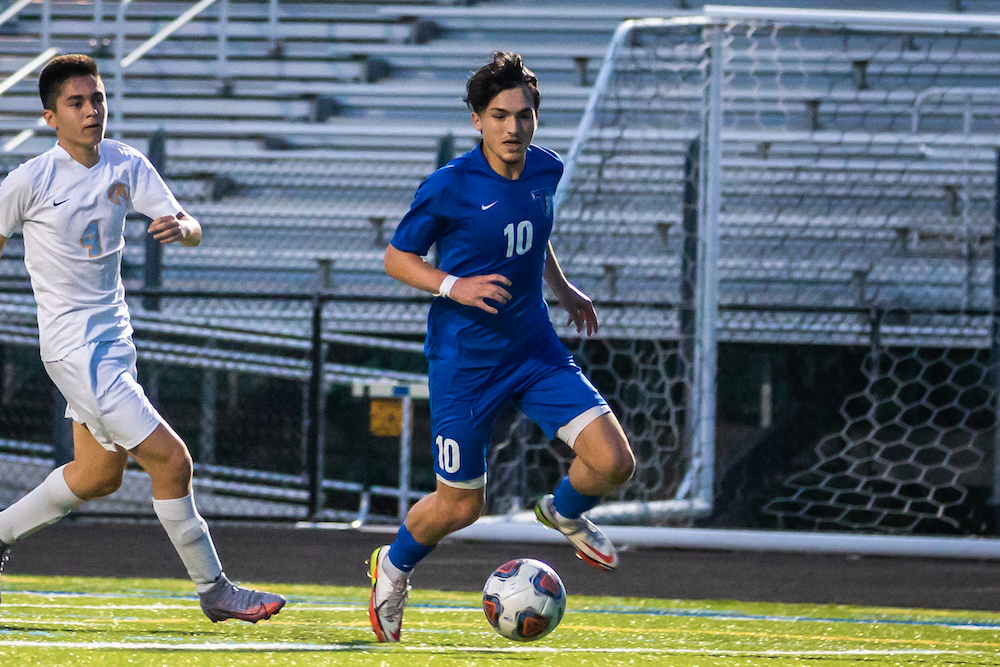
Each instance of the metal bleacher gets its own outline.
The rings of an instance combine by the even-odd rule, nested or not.
[[[433,170],[450,136],[456,154],[475,144],[462,98],[465,78],[497,48],[519,50],[543,82],[538,142],[566,152],[611,34],[623,18],[696,9],[697,3],[569,3],[484,2],[472,7],[450,2],[280,2],[275,22],[271,3],[260,1],[216,3],[125,70],[123,97],[117,98],[111,80],[117,3],[104,2],[104,22],[95,25],[92,5],[53,1],[49,41],[64,51],[96,52],[108,78],[114,135],[146,151],[149,134],[162,128],[167,136],[165,176],[188,210],[205,224],[205,241],[197,251],[167,247],[162,285],[167,288],[309,291],[316,285],[318,260],[330,262],[330,288],[342,295],[415,295],[383,274],[380,255],[421,179]],[[949,215],[926,216],[954,197],[954,160],[942,159],[894,172],[891,152],[865,161],[851,152],[873,148],[841,140],[817,147],[794,140],[794,133],[859,129],[882,132],[945,131],[970,122],[975,133],[999,130],[991,99],[948,92],[959,85],[984,89],[994,80],[998,57],[993,49],[924,48],[915,42],[907,58],[927,64],[923,79],[900,66],[899,48],[879,50],[858,37],[806,55],[793,49],[763,56],[735,55],[727,98],[727,130],[752,134],[762,126],[777,134],[769,140],[746,137],[727,144],[722,241],[722,303],[785,307],[815,303],[856,305],[907,297],[897,278],[911,269],[940,275],[939,301],[969,292],[967,237],[955,234]],[[569,275],[596,299],[668,304],[678,301],[684,154],[689,140],[668,140],[652,155],[603,164],[597,155],[583,153],[578,177],[600,173],[602,190],[658,202],[655,207],[566,207],[554,240]],[[258,305],[249,316],[245,304],[173,299],[163,302],[182,319],[199,318],[228,327],[306,335],[309,304]],[[328,329],[373,334],[422,334],[424,303],[378,304],[344,302],[328,306]],[[0,77],[14,71],[42,47],[43,16],[37,3],[22,11],[0,41]],[[191,5],[183,2],[135,0],[127,10],[123,46],[127,53]],[[39,107],[30,77],[1,96],[0,130],[6,137],[33,124]],[[993,167],[987,150],[962,163],[977,173],[970,201],[988,200]],[[143,264],[142,223],[132,222],[124,270],[134,281]],[[50,146],[51,135],[42,132],[2,158],[7,167]],[[609,309],[603,323],[609,336],[635,333],[628,310]],[[702,91],[678,89],[662,97],[662,113],[683,112]],[[807,218],[788,202],[811,197],[829,203],[829,214]],[[677,323],[666,314],[651,316],[647,329],[660,337]],[[748,73],[758,77],[781,72],[783,87],[755,87]],[[988,232],[980,220],[972,226],[979,253]],[[21,276],[19,263],[3,261],[0,276]],[[871,196],[878,191],[876,208],[847,216]],[[947,3],[927,0],[916,9],[946,11]],[[940,90],[920,97],[928,79]],[[646,91],[635,90],[637,108],[647,101]],[[20,252],[13,239],[4,258]],[[681,58],[672,67],[695,67]]]

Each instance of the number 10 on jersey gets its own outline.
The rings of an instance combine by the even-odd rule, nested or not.
[[[519,255],[523,255],[530,250],[532,246],[533,228],[532,224],[530,220],[524,220],[518,223],[515,231],[515,223],[508,224],[504,229],[504,234],[507,240],[507,247],[506,258],[512,258],[515,252]]]
[[[460,449],[456,440],[438,435],[436,439],[436,443],[438,451],[438,465],[440,469],[447,473],[454,473],[459,470],[461,463]]]

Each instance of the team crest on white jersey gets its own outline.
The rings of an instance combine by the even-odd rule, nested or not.
[[[532,198],[540,203],[542,207],[545,216],[550,218],[553,214],[553,192],[551,188],[546,188],[544,189],[536,190],[531,192]]]
[[[129,193],[128,186],[124,183],[120,181],[116,181],[109,188],[107,192],[108,199],[113,203],[117,205],[126,204],[129,199]]]

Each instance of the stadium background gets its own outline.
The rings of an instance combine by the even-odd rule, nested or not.
[[[392,526],[409,500],[432,487],[422,334],[427,301],[381,275],[381,253],[420,180],[438,165],[475,144],[461,100],[465,78],[496,49],[518,50],[540,77],[543,99],[537,141],[567,155],[612,35],[622,19],[696,13],[702,3],[504,2],[210,2],[184,26],[129,64],[119,89],[116,64],[195,3],[139,0],[129,3],[30,2],[0,26],[0,76],[12,75],[48,49],[95,54],[105,74],[110,100],[109,134],[145,150],[205,229],[205,243],[194,252],[169,248],[159,257],[144,242],[142,220],[131,220],[123,266],[140,349],[140,379],[163,414],[187,441],[198,464],[196,490],[206,517],[288,523],[308,519]],[[964,417],[945,415],[952,399],[916,399],[941,418],[949,434],[928,445],[916,438],[894,453],[891,433],[865,443],[887,466],[859,457],[892,485],[885,504],[863,519],[831,508],[823,487],[786,512],[765,510],[775,500],[798,498],[802,474],[837,475],[822,447],[831,433],[847,433],[858,414],[842,410],[846,400],[865,391],[868,336],[789,337],[764,335],[719,342],[711,513],[666,513],[645,521],[655,524],[976,535],[995,535],[992,408],[987,347],[917,346],[902,354],[956,392]],[[603,340],[585,344],[559,329],[595,380],[630,417],[630,436],[643,442],[643,473],[619,500],[653,502],[673,499],[687,477],[689,423],[682,411],[633,400],[630,380],[651,375],[661,401],[684,402],[684,351],[657,302],[656,271],[637,278],[606,256],[634,253],[636,264],[648,265],[649,240],[671,233],[664,227],[601,251],[603,228],[589,233],[583,219],[566,221],[567,265],[569,277],[594,296],[604,318]],[[58,399],[38,360],[34,313],[16,237],[0,262],[0,457],[0,505],[7,505],[39,482],[55,462],[71,457]],[[498,423],[490,492],[493,512],[521,510],[553,483],[568,458],[511,412]],[[965,192],[945,178],[924,185],[945,227],[911,240],[930,256],[954,254],[963,262],[984,260],[992,242],[992,171]],[[49,148],[52,136],[37,126],[36,68],[0,96],[0,173]],[[150,517],[148,483],[135,471],[116,496],[84,507],[83,517]],[[65,534],[85,544],[87,530],[113,536],[116,524],[101,522],[51,529],[21,546],[37,569],[73,567],[63,560],[45,565],[46,541]],[[881,2],[879,10],[973,13],[1000,12],[995,1]],[[791,557],[773,556],[784,564],[765,563],[748,581],[788,576]],[[993,567],[954,565],[992,595]],[[869,9],[863,2],[794,2],[804,8]],[[734,564],[724,559],[696,580],[725,581]],[[675,154],[649,167],[650,180],[680,164]],[[864,292],[866,276],[848,270],[844,289]],[[825,286],[805,278],[798,289],[823,300]],[[882,391],[901,397],[925,380],[919,378]],[[944,72],[936,83],[955,87],[970,75]],[[927,511],[913,511],[908,494],[938,502]],[[661,564],[686,555],[652,551],[642,557]],[[338,538],[368,546],[372,533],[343,533]],[[987,111],[977,134],[993,132],[996,112]],[[232,528],[232,559],[248,551]],[[893,478],[894,463],[910,476],[914,489]],[[844,558],[806,567],[853,567]],[[845,113],[825,123],[864,123]],[[681,211],[686,171],[674,196]],[[974,83],[989,92],[991,72]],[[413,448],[400,464],[401,439]],[[889,93],[912,87],[904,76]],[[315,377],[317,349],[325,372]],[[873,601],[858,587],[856,602]],[[853,501],[870,510],[871,497]],[[259,535],[285,529],[260,526]]]

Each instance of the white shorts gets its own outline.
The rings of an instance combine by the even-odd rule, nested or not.
[[[125,449],[132,449],[146,439],[163,420],[147,398],[142,387],[137,383],[136,350],[129,337],[115,340],[93,342],[78,348],[61,360],[44,363],[46,371],[67,401],[66,416],[79,423],[84,423],[97,441],[108,451],[117,452],[116,444]]]

